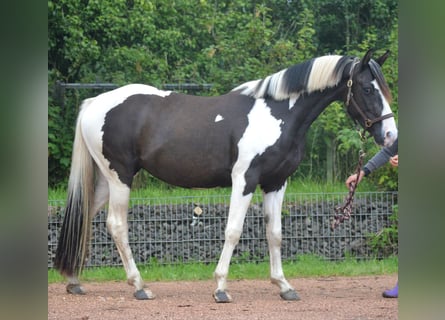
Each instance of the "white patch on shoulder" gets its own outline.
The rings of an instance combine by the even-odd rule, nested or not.
[[[253,159],[258,155],[264,153],[266,149],[274,144],[278,140],[282,133],[281,128],[282,120],[272,116],[270,107],[267,106],[264,99],[257,99],[252,109],[248,115],[248,125],[242,137],[238,143],[238,158],[234,165],[232,172],[232,177],[241,175],[242,177],[248,169]]]
[[[216,123],[217,122],[224,120],[224,116],[223,118],[219,113],[215,118],[214,122]]]

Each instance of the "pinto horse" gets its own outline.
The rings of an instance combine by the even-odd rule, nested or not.
[[[371,49],[362,58],[334,55],[317,57],[270,75],[265,78],[244,83],[225,95],[212,97],[201,97],[161,90],[143,84],[130,84],[83,101],[77,120],[65,214],[55,259],[55,266],[68,280],[67,291],[76,294],[85,294],[78,279],[87,256],[93,216],[108,202],[107,227],[115,242],[125,269],[128,283],[134,286],[134,297],[141,300],[154,298],[152,292],[146,287],[134,261],[128,238],[127,211],[133,177],[142,168],[169,184],[189,188],[232,187],[224,246],[214,274],[217,286],[213,296],[216,302],[228,302],[233,301],[226,289],[230,261],[233,251],[239,240],[248,207],[255,189],[259,185],[263,192],[264,217],[269,248],[271,282],[277,285],[284,300],[300,300],[298,294],[285,278],[281,260],[281,210],[287,179],[297,168],[303,156],[306,134],[311,124],[332,101],[344,101],[347,113],[373,136],[377,144],[389,146],[397,139],[398,131],[390,107],[391,95],[380,67],[386,59],[389,51],[373,61]]]

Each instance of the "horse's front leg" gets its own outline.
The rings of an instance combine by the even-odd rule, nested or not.
[[[221,303],[231,302],[233,300],[226,291],[227,283],[227,276],[228,274],[230,261],[235,247],[238,243],[241,235],[244,221],[247,210],[253,194],[251,193],[247,195],[243,196],[242,191],[243,188],[238,188],[234,185],[232,190],[229,210],[228,219],[225,231],[225,237],[224,246],[216,269],[214,273],[214,276],[217,283],[217,288],[214,293],[214,298],[216,302]]]
[[[282,267],[281,254],[282,231],[281,218],[281,213],[283,200],[286,187],[286,182],[280,190],[264,194],[264,210],[266,226],[266,234],[269,246],[270,262],[270,268],[271,282],[279,286],[281,298],[285,300],[299,300],[300,298],[294,289],[285,278]]]

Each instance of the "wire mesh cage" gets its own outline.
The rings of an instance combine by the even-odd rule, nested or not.
[[[217,262],[224,243],[224,234],[229,208],[230,196],[209,196],[204,199],[197,197],[178,197],[139,199],[130,199],[128,214],[129,240],[136,263],[149,263],[153,261],[164,264],[199,262],[204,263]],[[364,192],[355,194],[354,211],[350,220],[345,221],[336,228],[330,229],[335,207],[342,202],[345,193],[304,193],[286,194],[282,210],[282,260],[292,260],[303,254],[314,254],[328,260],[341,260],[351,256],[360,259],[374,258],[376,254],[369,245],[369,237],[390,226],[394,221],[390,219],[397,201],[397,192]],[[256,262],[268,260],[268,249],[261,195],[255,194],[247,212],[240,240],[234,251],[232,261],[245,261]],[[106,208],[98,213],[93,220],[93,227],[89,257],[86,266],[114,266],[121,265],[120,257],[106,226],[107,213]],[[63,220],[64,201],[48,201],[48,267],[52,268],[60,228]],[[389,254],[398,254],[396,248]]]

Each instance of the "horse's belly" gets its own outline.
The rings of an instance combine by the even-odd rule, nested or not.
[[[226,158],[213,154],[207,153],[203,150],[188,150],[188,152],[179,152],[177,148],[175,151],[165,152],[155,154],[143,162],[142,167],[159,179],[172,185],[190,188],[201,188],[224,187],[231,185],[231,168],[230,161]]]

